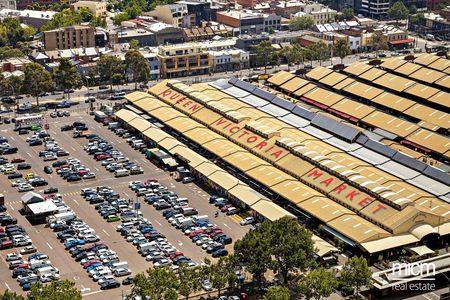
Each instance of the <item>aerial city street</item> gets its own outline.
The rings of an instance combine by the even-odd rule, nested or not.
[[[107,0],[35,0],[0,0],[0,300],[164,300],[191,299],[246,300],[349,299],[450,300],[450,0],[365,0],[361,1],[257,0]]]

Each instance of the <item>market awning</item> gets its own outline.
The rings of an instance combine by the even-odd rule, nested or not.
[[[422,245],[424,246],[409,247],[405,249],[412,253],[419,256],[419,257],[431,254],[434,254],[435,252],[426,246]]]
[[[339,250],[335,247],[326,241],[319,237],[313,234],[312,237],[313,243],[314,241],[315,253],[320,257],[322,257],[328,254],[330,254],[334,252],[338,252]]]
[[[414,42],[414,39],[404,39],[402,40],[398,40],[390,41],[389,43],[393,45],[402,44],[410,43]]]
[[[51,201],[43,201],[45,202],[41,202],[30,204],[27,205],[28,210],[34,215],[44,214],[46,213],[50,213],[58,211],[58,207]]]
[[[255,204],[251,206],[252,209],[271,221],[273,221],[277,220],[286,216],[293,218],[295,218],[295,216],[287,211],[281,207],[272,202],[263,200],[256,202]]]
[[[265,201],[265,198],[260,194],[248,186],[240,184],[227,191],[230,194],[244,203],[250,206],[261,200]]]

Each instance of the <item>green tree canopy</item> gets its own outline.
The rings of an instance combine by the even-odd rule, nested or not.
[[[376,52],[378,55],[378,51],[383,50],[387,50],[388,48],[388,44],[386,36],[385,37],[381,31],[375,31],[372,35],[372,42],[371,47],[372,45],[372,50]]]
[[[405,6],[403,2],[397,1],[399,2],[395,2],[389,9],[387,13],[387,14],[390,19],[397,20],[402,20],[407,19],[409,12],[408,8]]]
[[[341,284],[349,290],[354,290],[355,294],[358,295],[362,287],[371,287],[372,283],[371,279],[372,273],[369,268],[366,259],[363,257],[356,257],[356,256],[349,259],[342,269],[340,278]]]
[[[178,282],[176,274],[168,269],[164,268],[150,268],[144,273],[138,273],[133,280],[134,284],[131,292],[131,296],[149,297],[152,299],[172,299],[176,300],[178,296],[177,293]]]
[[[256,61],[259,67],[260,66],[264,66],[265,70],[265,73],[267,73],[267,65],[274,65],[278,63],[278,53],[274,47],[272,47],[272,43],[270,41],[266,40],[261,42],[259,42],[261,43],[253,47],[256,54]]]
[[[216,264],[211,265],[211,271],[210,275],[213,288],[218,289],[218,297],[220,297],[222,289],[226,287],[226,285],[234,284],[237,278],[235,272],[234,259],[231,255],[226,257],[221,257]]]
[[[351,8],[347,8],[343,10],[342,9],[342,13],[337,15],[336,18],[337,20],[342,21],[349,21],[353,19],[354,15],[354,10]]]
[[[15,47],[17,43],[26,41],[28,37],[27,37],[25,33],[25,29],[21,26],[18,18],[7,17],[0,21],[0,47],[6,46],[10,46]]]
[[[24,75],[24,80],[27,84],[24,85],[24,92],[29,94],[36,98],[37,104],[39,107],[39,100],[38,102],[39,95],[43,92],[48,92],[52,90],[53,86],[52,75],[47,71],[39,64],[35,63],[30,63],[25,66]]]
[[[188,300],[190,295],[200,290],[201,284],[200,268],[183,268],[183,267],[179,269],[177,276],[178,280],[177,292]]]
[[[342,63],[344,58],[352,53],[348,43],[346,39],[338,39],[334,45],[334,54],[341,58],[341,63]]]
[[[67,300],[81,300],[82,298],[81,292],[75,288],[75,283],[67,280],[62,281],[56,281],[49,284],[45,285],[39,283],[31,285],[31,289],[28,295],[29,298],[35,300],[46,300],[50,299]]]
[[[137,50],[129,50],[125,55],[125,64],[127,72],[131,79],[135,84],[135,89],[137,89],[137,82],[145,82],[149,80],[150,74],[150,68],[148,62],[141,53]]]
[[[309,16],[303,16],[299,17],[296,17],[292,18],[289,22],[289,27],[290,29],[295,31],[298,30],[304,30],[311,29],[314,25],[315,23],[313,18]]]
[[[14,292],[10,292],[9,290],[5,290],[2,295],[1,293],[0,296],[0,300],[25,300],[25,298],[23,296],[19,295]]]
[[[59,65],[56,69],[53,75],[54,80],[57,88],[59,88],[63,90],[76,88],[80,88],[82,84],[81,78],[75,66],[71,63],[70,59],[66,58],[61,58]],[[67,94],[70,95],[70,93]]]
[[[45,31],[54,29],[62,27],[65,27],[81,23],[83,21],[83,17],[80,11],[76,11],[68,9],[65,9],[60,12],[55,14],[52,19],[41,27],[41,31]]]
[[[118,14],[114,16],[113,21],[114,25],[120,26],[122,22],[129,20],[130,18],[128,14],[124,12],[120,13],[118,13]]]
[[[129,44],[130,45],[130,49],[134,49],[135,50],[139,49],[140,45],[139,41],[136,39],[132,39]]]
[[[336,288],[338,283],[335,274],[327,271],[320,267],[309,272],[304,279],[299,281],[298,286],[298,290],[307,300],[312,299],[320,300],[323,298],[329,297],[334,291]]]
[[[5,59],[16,57],[23,57],[24,55],[24,54],[21,50],[17,48],[13,48],[10,46],[2,46],[4,47],[0,47],[0,60]]]
[[[262,300],[289,300],[290,298],[290,292],[288,288],[283,286],[277,285],[269,287],[267,293],[263,296]]]
[[[331,55],[330,47],[322,40],[319,41],[319,42],[312,44],[308,47],[310,49],[312,58],[318,60],[321,64],[323,60],[329,59]]]
[[[101,81],[110,84],[112,90],[112,85],[117,83],[123,81],[123,67],[122,63],[120,59],[114,56],[110,55],[104,55],[100,57],[97,63],[97,67],[99,76]]]
[[[81,19],[82,22],[90,22],[94,17],[93,13],[87,8],[85,7],[81,7],[81,8],[77,10],[79,12]]]

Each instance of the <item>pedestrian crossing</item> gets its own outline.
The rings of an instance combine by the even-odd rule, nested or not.
[[[82,193],[78,191],[79,192],[71,192],[61,193],[62,196],[74,196],[79,195]]]
[[[229,216],[234,222],[238,223],[242,220],[244,219],[238,215],[230,215],[232,216]]]

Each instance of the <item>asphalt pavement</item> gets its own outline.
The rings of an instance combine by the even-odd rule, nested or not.
[[[13,124],[6,124],[0,125],[0,135],[8,138],[11,145],[19,148],[19,153],[6,156],[10,158],[20,156],[32,165],[32,169],[23,171],[22,173],[34,172],[46,179],[50,186],[58,187],[64,201],[72,208],[76,215],[94,229],[101,240],[117,253],[120,259],[128,261],[129,267],[134,274],[144,271],[152,265],[137,253],[136,248],[129,243],[116,231],[116,226],[120,223],[108,223],[95,211],[94,207],[85,201],[80,194],[81,188],[103,185],[109,185],[124,198],[135,199],[135,193],[128,188],[128,182],[132,180],[145,180],[151,178],[155,178],[182,197],[188,198],[191,205],[197,209],[201,215],[208,214],[214,222],[235,240],[242,237],[250,228],[239,226],[240,217],[221,214],[218,218],[214,218],[215,207],[208,203],[209,194],[193,183],[183,184],[175,181],[168,173],[158,168],[145,158],[143,154],[131,148],[124,140],[93,120],[92,116],[87,115],[85,108],[71,109],[72,117],[48,118],[48,122],[50,127],[48,131],[61,147],[70,152],[71,156],[78,159],[96,174],[96,179],[85,180],[74,183],[68,183],[56,174],[44,174],[43,168],[52,162],[44,162],[38,154],[44,146],[29,147],[26,141],[27,135],[19,135],[13,131]],[[61,243],[57,240],[56,235],[51,229],[42,225],[33,226],[18,212],[21,207],[21,194],[13,187],[5,175],[0,174],[0,182],[8,211],[12,216],[18,218],[18,224],[24,227],[38,250],[48,254],[53,265],[60,270],[61,278],[73,280],[86,299],[99,299],[101,294],[101,299],[121,299],[122,292],[127,293],[132,287],[128,286],[106,291],[101,291],[98,285],[89,278],[86,272],[79,263],[74,261]],[[76,120],[81,120],[87,123],[89,128],[110,142],[114,147],[139,164],[144,170],[144,174],[125,177],[116,178],[82,149],[87,140],[83,138],[73,139],[70,131],[64,132],[59,131],[62,125],[71,123]],[[189,238],[173,227],[162,217],[162,212],[141,201],[141,212],[170,242],[194,261],[201,264],[204,258],[211,256],[192,243]],[[16,248],[0,251],[1,260],[0,265],[0,291],[5,288],[23,294],[17,281],[13,279],[4,258],[7,253],[18,251]],[[47,187],[39,187],[35,191],[39,192]],[[232,251],[232,244],[226,247]]]

